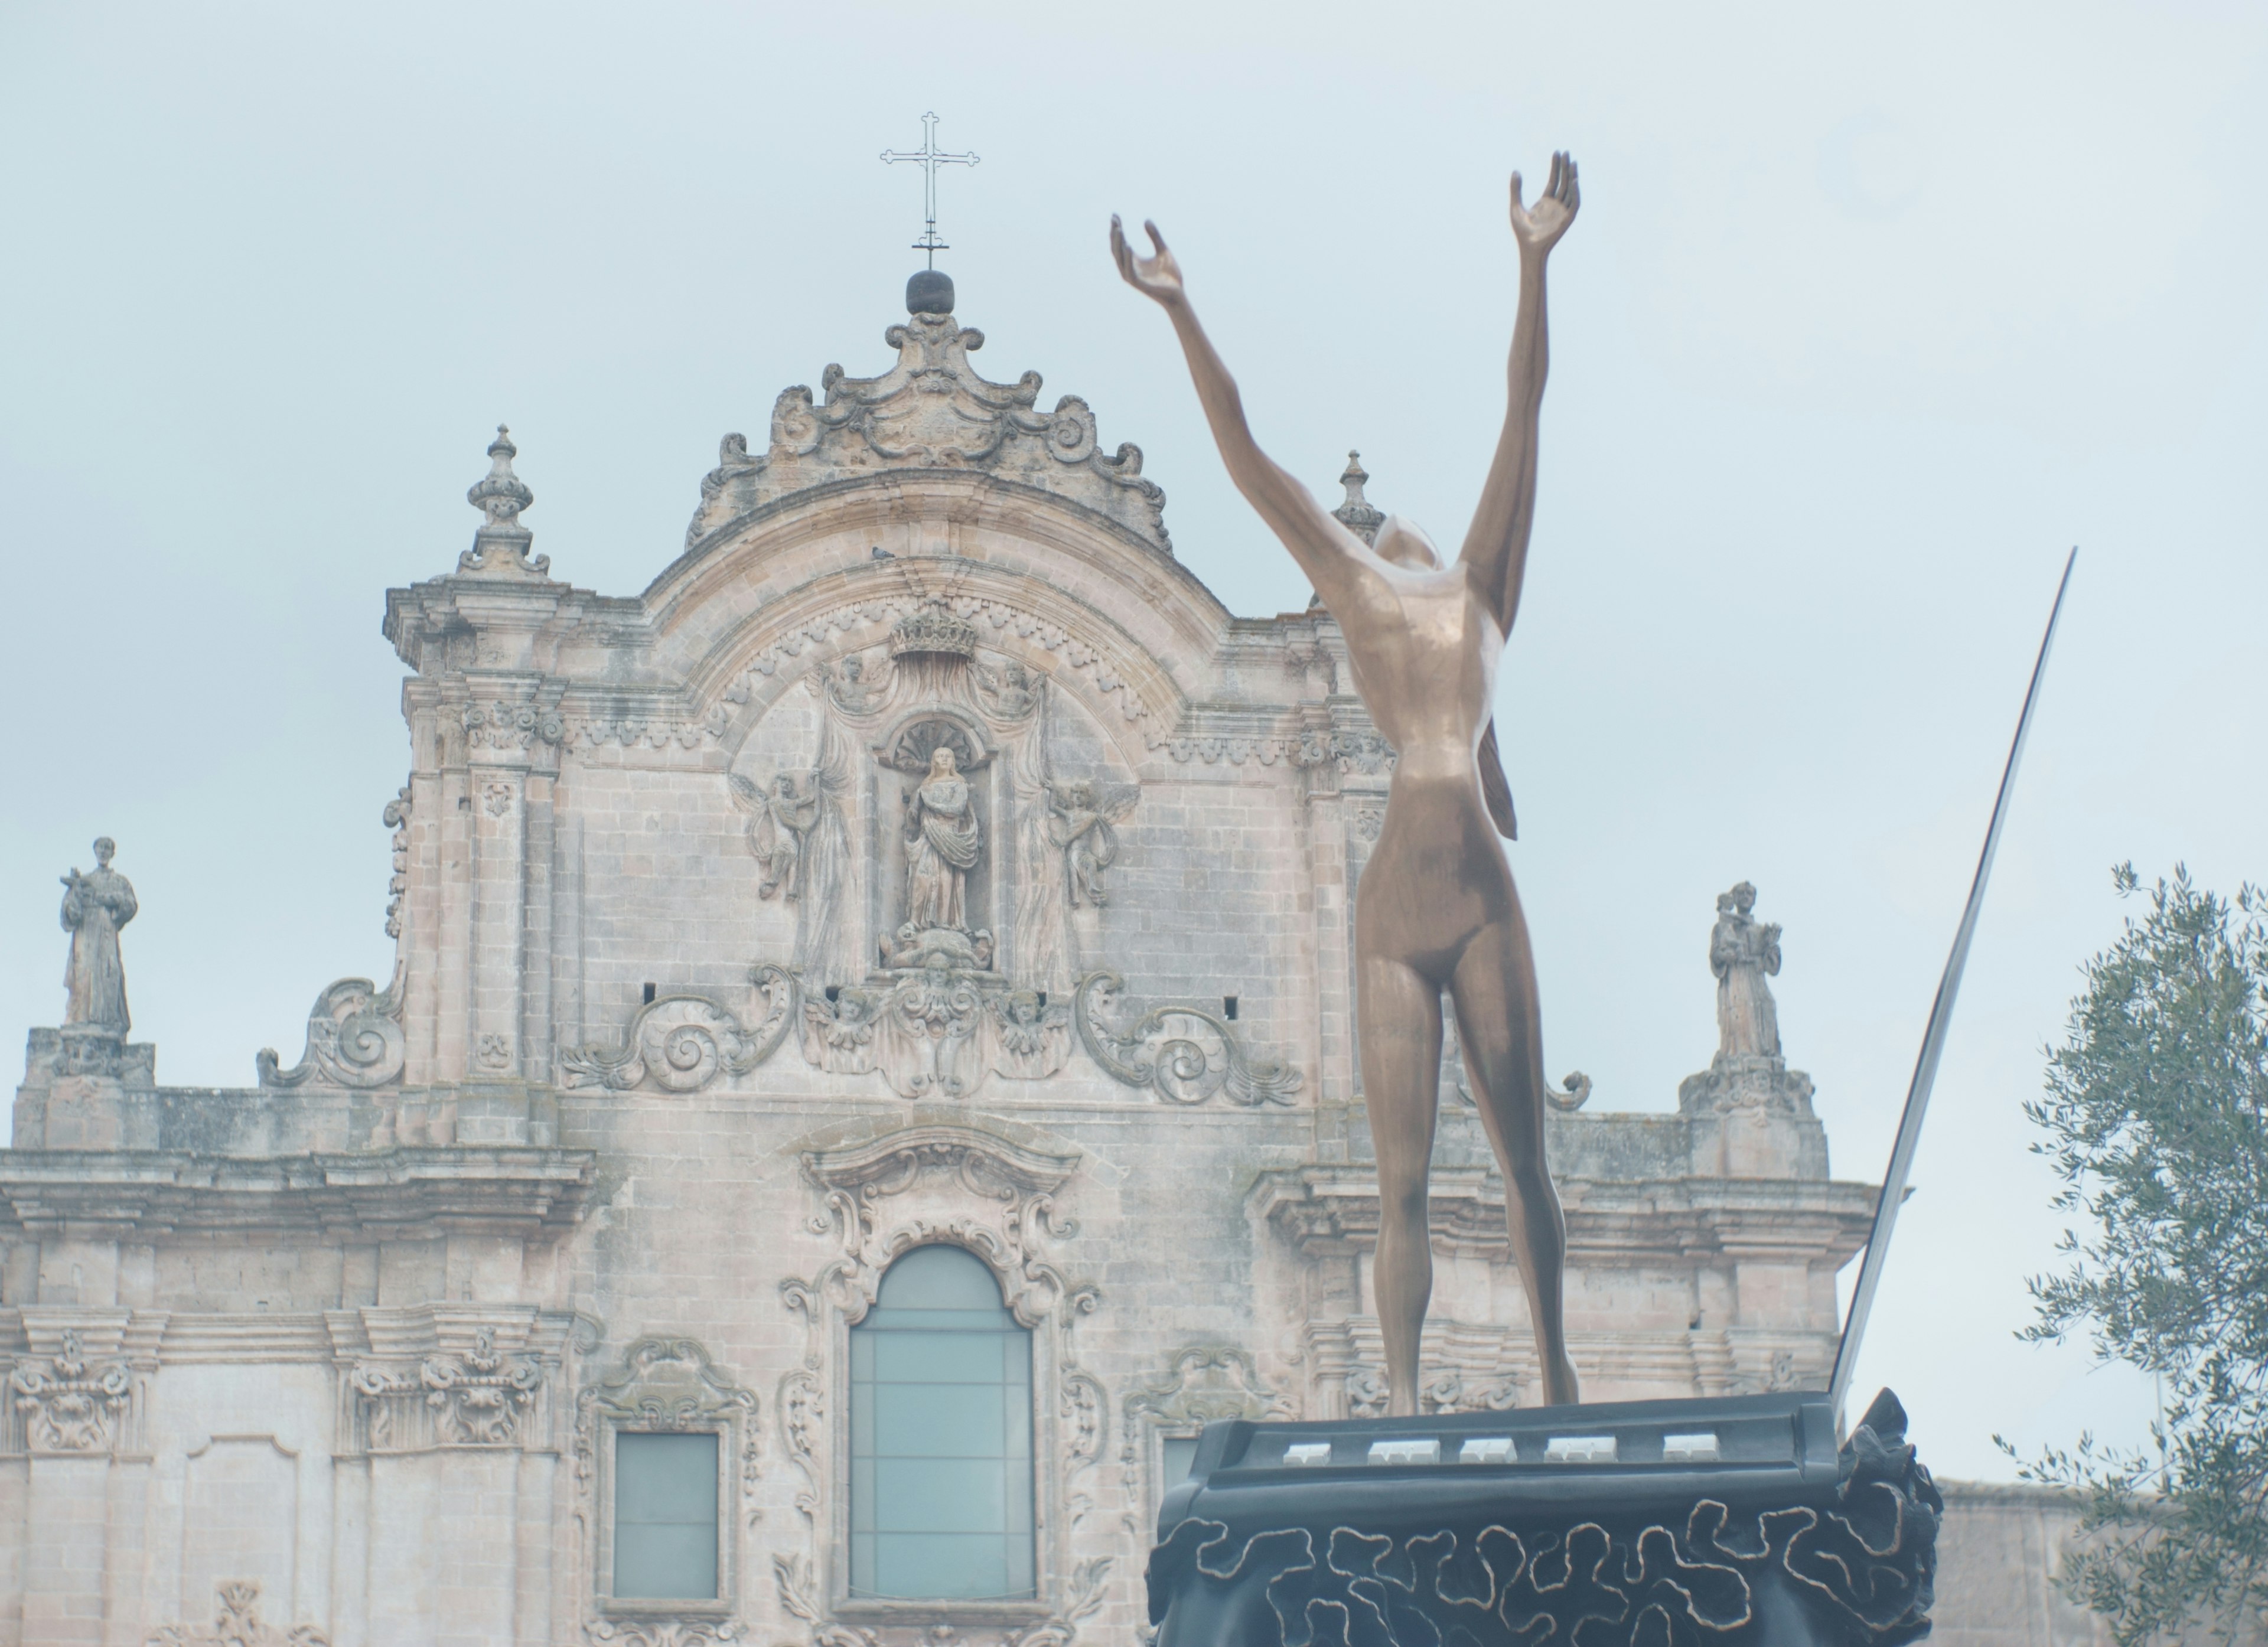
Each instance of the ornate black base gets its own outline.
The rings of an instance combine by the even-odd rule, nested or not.
[[[1928,1634],[1940,1497],[1904,1439],[1905,1413],[1885,1390],[1838,1452],[1825,1395],[1815,1393],[1597,1405],[1336,1423],[1217,1423],[1205,1430],[1190,1477],[1167,1496],[1147,1575],[1159,1647],[1894,1647]]]

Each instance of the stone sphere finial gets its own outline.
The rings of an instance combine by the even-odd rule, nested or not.
[[[907,283],[906,303],[909,314],[948,316],[954,312],[955,299],[954,283],[947,274],[933,269],[924,269],[914,273]]]

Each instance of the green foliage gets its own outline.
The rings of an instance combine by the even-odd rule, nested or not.
[[[2120,1647],[2135,1647],[2202,1626],[2231,1641],[2268,1621],[2268,897],[2248,885],[2232,902],[2196,888],[2182,869],[2151,890],[2149,912],[2085,967],[2086,990],[2074,1001],[2064,1045],[2051,1051],[2044,1097],[2025,1107],[2064,1185],[2054,1205],[2084,1217],[2087,1236],[2067,1231],[2060,1244],[2070,1267],[2030,1283],[2040,1316],[2026,1337],[2057,1341],[2084,1327],[2099,1354],[2159,1374],[2165,1394],[2154,1452],[2120,1452],[2083,1437],[2073,1451],[2048,1451],[2022,1474],[2079,1490],[2084,1504],[2082,1534],[2066,1560],[2066,1592],[2108,1620]],[[2131,864],[2114,872],[2122,897],[2139,890]]]

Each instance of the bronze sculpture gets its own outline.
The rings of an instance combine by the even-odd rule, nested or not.
[[[1520,175],[1511,177],[1511,224],[1521,251],[1521,285],[1510,354],[1508,416],[1460,558],[1447,568],[1424,533],[1396,516],[1366,546],[1256,445],[1235,384],[1194,315],[1177,263],[1153,224],[1146,224],[1155,255],[1137,256],[1114,216],[1111,247],[1123,278],[1167,310],[1184,349],[1201,402],[1233,480],[1298,562],[1345,636],[1358,691],[1397,755],[1385,820],[1357,894],[1356,946],[1360,1063],[1379,1168],[1381,1218],[1373,1273],[1393,1415],[1417,1413],[1420,1340],[1432,1283],[1425,1193],[1438,1103],[1445,989],[1453,998],[1469,1081],[1506,1183],[1509,1233],[1528,1298],[1547,1402],[1576,1402],[1580,1386],[1565,1348],[1563,1311],[1565,1220],[1546,1166],[1539,1001],[1530,944],[1508,864],[1496,835],[1513,835],[1512,805],[1497,754],[1491,709],[1496,670],[1517,607],[1534,510],[1537,423],[1547,369],[1544,262],[1580,207],[1576,165],[1561,152],[1535,206],[1523,207]]]

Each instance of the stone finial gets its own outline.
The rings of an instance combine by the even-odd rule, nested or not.
[[[1348,465],[1340,478],[1344,489],[1344,500],[1333,512],[1334,517],[1366,544],[1373,544],[1387,516],[1366,500],[1363,489],[1370,477],[1359,465],[1359,452],[1350,450]]]
[[[520,524],[518,516],[534,502],[532,490],[515,474],[511,464],[518,451],[509,437],[508,426],[499,423],[497,439],[487,448],[492,468],[467,492],[468,502],[483,513],[484,523],[476,532],[473,548],[460,555],[460,572],[522,574],[541,577],[548,573],[549,559],[546,555],[529,556],[533,531]]]

